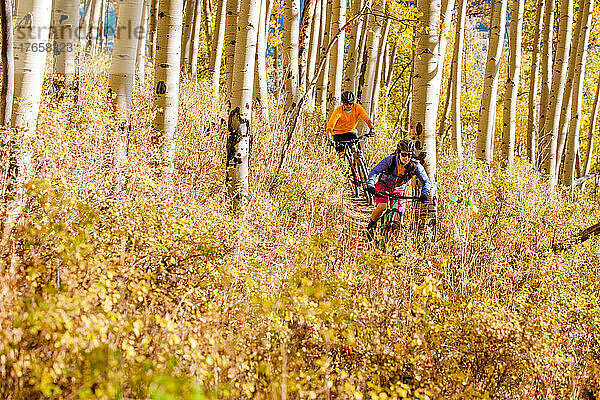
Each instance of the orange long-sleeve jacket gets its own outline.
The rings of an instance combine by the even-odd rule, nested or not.
[[[355,103],[350,113],[343,110],[343,106],[338,106],[333,112],[327,124],[326,129],[328,130],[332,130],[333,134],[338,134],[352,132],[357,132],[356,127],[360,118],[362,118],[369,127],[373,129],[373,125],[365,110],[359,104]]]

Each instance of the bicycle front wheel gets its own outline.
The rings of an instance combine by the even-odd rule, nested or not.
[[[359,191],[357,183],[358,183],[359,179],[356,168],[353,162],[353,158],[351,154],[347,150],[345,155],[349,165],[348,176],[349,185],[351,190],[352,196],[355,198],[359,196]]]
[[[368,178],[368,171],[365,160],[362,155],[358,160],[357,166],[358,172],[358,176],[362,189],[363,194],[366,201],[369,205],[373,205],[373,197],[371,193],[367,189],[366,183]]]

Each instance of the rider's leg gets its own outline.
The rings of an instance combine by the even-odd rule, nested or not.
[[[377,204],[373,211],[371,215],[370,221],[376,223],[383,213],[384,213],[387,208],[387,202],[382,202]]]

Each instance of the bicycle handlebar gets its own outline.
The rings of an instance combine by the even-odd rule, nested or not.
[[[419,197],[415,196],[404,196],[396,195],[391,193],[387,193],[376,190],[375,189],[375,194],[377,194],[383,196],[387,196],[388,198],[395,199],[403,199],[417,201],[419,200]]]
[[[339,144],[352,143],[356,143],[362,139],[365,138],[369,137],[373,137],[375,135],[372,133],[368,133],[366,134],[361,136],[353,139],[341,141],[337,141],[335,142]]]

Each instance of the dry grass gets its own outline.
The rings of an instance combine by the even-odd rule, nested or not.
[[[505,172],[490,172],[472,160],[453,168],[451,156],[439,159],[439,239],[425,250],[408,240],[404,252],[395,258],[370,248],[365,242],[361,217],[368,213],[347,197],[340,162],[324,144],[318,122],[307,115],[303,130],[296,137],[276,196],[268,194],[283,138],[281,119],[255,120],[250,199],[244,221],[229,215],[224,188],[225,105],[212,97],[204,82],[182,81],[174,192],[161,193],[149,170],[152,111],[150,83],[135,90],[130,151],[130,182],[127,199],[116,203],[110,199],[113,128],[104,93],[107,84],[106,59],[100,58],[82,67],[81,107],[45,95],[36,140],[40,182],[31,186],[32,201],[13,244],[20,261],[7,281],[16,295],[10,313],[1,314],[0,356],[1,398],[283,398],[417,398],[568,398],[598,392],[598,342],[600,241],[594,238],[561,254],[552,254],[550,246],[600,218],[594,193],[574,196],[552,189],[525,164],[519,163]],[[371,154],[384,155],[393,139],[384,133],[369,146]],[[451,194],[463,200],[458,203],[449,200]]]

